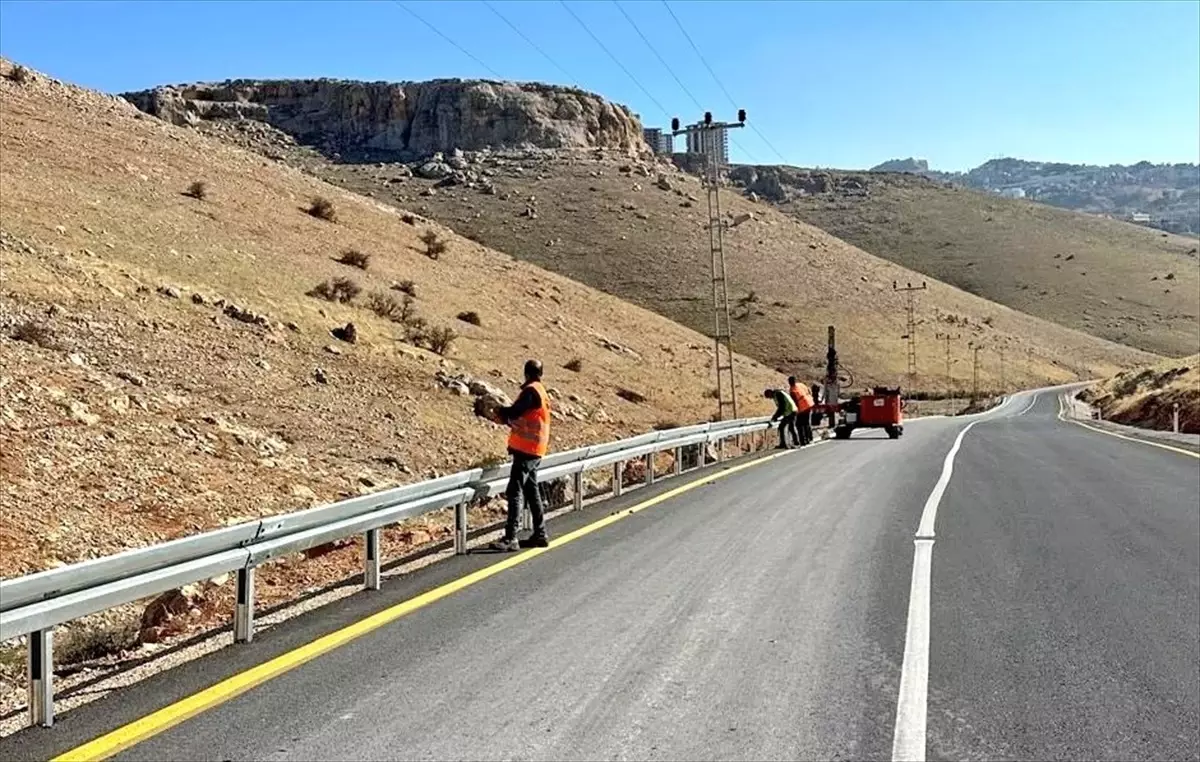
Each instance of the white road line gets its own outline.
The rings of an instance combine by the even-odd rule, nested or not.
[[[1031,398],[1030,404],[1019,413],[1018,412],[1017,417],[1022,416],[1028,412],[1033,408],[1037,401],[1039,395],[1035,394]]]
[[[961,430],[945,458],[942,471],[924,506],[916,535],[905,644],[893,741],[892,759],[897,762],[924,762],[926,755],[927,704],[929,657],[931,585],[931,572],[935,523],[939,505],[952,476],[954,459],[967,432],[980,421],[976,420]]]

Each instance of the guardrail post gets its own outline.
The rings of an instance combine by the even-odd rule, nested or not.
[[[366,530],[364,541],[364,590],[380,590],[381,584],[380,540],[379,528]]]
[[[1174,433],[1179,433],[1180,429],[1179,416],[1179,402],[1174,402],[1172,410],[1172,427]]]
[[[725,439],[718,438],[716,442],[717,458],[717,463],[723,463],[725,458],[724,456],[725,444]]]
[[[618,461],[613,464],[613,480],[612,493],[614,497],[619,497],[622,493],[623,486],[622,481],[623,461]]]
[[[463,555],[467,554],[468,550],[467,544],[468,540],[468,506],[466,501],[461,501],[455,505],[455,521],[454,544],[454,551],[456,555]]]
[[[573,476],[573,509],[577,511],[583,508],[584,489],[583,472],[578,470]]]
[[[254,615],[254,591],[255,567],[238,569],[237,576],[236,604],[234,622],[234,641],[240,643],[250,643],[253,637]]]
[[[673,469],[674,475],[678,476],[682,474],[682,457],[683,449],[680,445],[674,448],[674,464]]]
[[[645,484],[650,485],[654,484],[655,479],[654,466],[654,453],[647,453],[645,456]]]
[[[31,632],[28,636],[28,700],[30,724],[45,727],[52,727],[54,717],[53,692],[53,628],[48,628]]]

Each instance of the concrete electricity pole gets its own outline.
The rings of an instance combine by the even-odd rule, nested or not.
[[[998,351],[1000,367],[1000,389],[1001,393],[1005,393],[1006,391],[1005,368],[1004,359],[1004,351],[1001,347]]]
[[[717,419],[723,421],[728,407],[732,418],[738,418],[727,277],[723,248],[723,234],[725,223],[721,216],[719,193],[722,170],[722,150],[726,129],[745,127],[745,110],[738,110],[738,123],[714,122],[711,112],[706,112],[701,123],[681,127],[679,118],[672,119],[672,135],[695,135],[702,153],[706,155],[705,185],[707,192],[709,218],[707,227],[710,235],[711,275],[714,312],[714,333],[718,404]]]
[[[903,338],[907,339],[907,371],[909,379],[908,383],[910,387],[914,384],[917,371],[916,356],[915,292],[927,289],[927,284],[923,282],[916,287],[909,283],[904,287],[899,287],[895,280],[893,286],[894,291],[906,293],[906,324],[907,332]]]
[[[945,341],[945,363],[946,369],[947,399],[953,399],[953,388],[951,350],[951,341],[958,340],[962,336],[955,334],[937,333],[935,338]]]

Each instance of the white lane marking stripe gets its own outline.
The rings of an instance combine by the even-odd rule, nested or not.
[[[942,471],[923,508],[919,525],[916,535],[916,539],[933,539],[935,522],[940,501],[952,477],[954,459],[961,446],[963,440],[968,431],[981,421],[973,421],[961,430],[944,459]]]
[[[970,423],[960,431],[944,460],[942,471],[924,506],[916,536],[904,652],[893,741],[892,759],[897,762],[924,762],[926,754],[927,703],[929,658],[931,587],[931,571],[935,524],[938,507],[952,476],[954,459],[967,432],[980,421]]]
[[[1018,417],[1022,416],[1028,412],[1033,408],[1037,401],[1038,395],[1033,395],[1029,405],[1016,415]]]
[[[931,573],[933,540],[916,540],[910,592],[905,648],[893,742],[892,759],[898,762],[924,762],[926,755],[927,702]]]

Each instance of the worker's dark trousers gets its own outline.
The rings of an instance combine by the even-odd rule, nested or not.
[[[787,438],[787,433],[792,430],[793,438],[793,443],[799,440],[795,440],[795,425],[796,413],[791,413],[784,416],[780,419],[778,428],[779,434],[779,447],[783,448],[788,447]]]
[[[796,414],[794,424],[794,430],[795,440],[802,446],[809,444],[813,441],[813,434],[810,409]]]
[[[516,540],[520,522],[520,515],[523,499],[528,504],[533,520],[533,532],[535,536],[545,535],[544,510],[540,492],[537,481],[537,472],[542,459],[518,452],[511,452],[513,459],[510,477],[506,490],[507,512],[505,535],[505,540]]]

